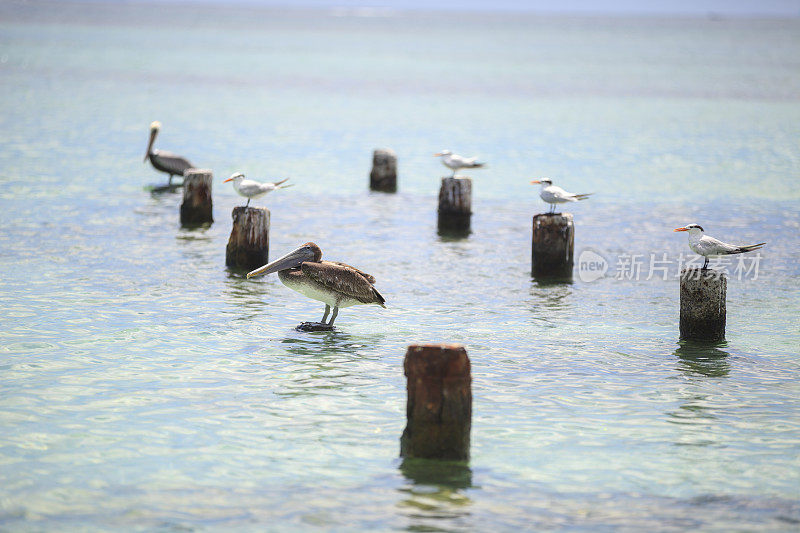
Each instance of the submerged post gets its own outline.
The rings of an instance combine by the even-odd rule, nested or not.
[[[717,341],[724,340],[726,323],[726,300],[727,278],[724,272],[694,268],[686,268],[681,271],[680,282],[680,321],[679,326],[681,338],[694,340]]]
[[[470,362],[464,346],[452,344],[436,345],[409,345],[404,362],[404,372],[407,379],[407,425],[402,435],[400,455],[404,457],[464,460],[469,458],[472,405]]]
[[[469,232],[471,223],[471,216],[472,182],[471,178],[449,177],[442,179],[439,195],[438,214],[438,224],[439,232]]]
[[[560,278],[567,279],[572,277],[574,249],[574,227],[572,214],[566,213],[555,214],[544,213],[533,216],[532,245],[532,276],[539,278]]]
[[[375,149],[373,155],[373,164],[370,176],[370,189],[375,191],[388,192],[396,192],[397,188],[397,157],[394,151],[390,149]]]
[[[212,174],[211,170],[203,169],[188,169],[184,172],[183,189],[183,202],[180,208],[180,217],[182,225],[195,225],[213,222],[212,207]]]
[[[239,206],[234,208],[232,213],[233,223],[232,229],[226,249],[226,263],[228,267],[252,270],[268,263],[270,218],[270,211],[264,207],[249,207]]]

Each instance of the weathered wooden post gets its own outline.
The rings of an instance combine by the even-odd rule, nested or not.
[[[226,249],[226,266],[233,268],[252,270],[268,263],[269,245],[270,211],[264,207],[251,207],[239,206],[234,208],[232,212],[233,224],[232,229]]]
[[[724,272],[694,268],[686,268],[681,271],[680,282],[680,321],[679,326],[681,338],[694,340],[717,341],[723,340],[725,336],[726,316],[726,300],[727,278]]]
[[[440,233],[454,232],[459,233],[466,233],[470,232],[471,218],[472,178],[452,177],[442,178],[439,195],[438,214],[438,228]]]
[[[539,278],[558,278],[567,279],[572,277],[574,249],[574,227],[572,214],[566,213],[554,214],[548,213],[534,215],[533,219],[532,242],[532,276]]]
[[[409,345],[404,362],[404,372],[407,379],[407,425],[402,435],[400,455],[404,457],[464,460],[469,458],[472,403],[470,362],[464,346],[452,344],[436,345]]]
[[[388,192],[396,192],[397,188],[397,157],[394,151],[390,149],[375,149],[373,155],[373,164],[370,176],[370,189],[375,191]]]
[[[183,201],[180,208],[180,217],[182,225],[196,225],[213,222],[212,207],[212,184],[213,178],[211,170],[203,169],[188,169],[184,172],[183,189]]]

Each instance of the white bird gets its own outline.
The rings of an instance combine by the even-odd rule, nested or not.
[[[541,184],[540,196],[542,200],[551,205],[551,212],[554,213],[556,204],[571,202],[576,202],[588,198],[592,193],[580,194],[572,193],[552,184],[552,180],[548,178],[543,178],[539,180],[532,180],[530,184]]]
[[[726,243],[704,234],[703,228],[697,224],[690,224],[686,226],[674,229],[675,232],[688,232],[689,248],[706,259],[702,268],[706,271],[710,257],[718,257],[726,255],[738,254],[758,250],[767,243],[758,243],[760,244],[738,246]]]
[[[238,194],[248,199],[245,207],[249,206],[250,200],[261,197],[272,191],[292,186],[294,184],[281,185],[291,178],[272,183],[261,183],[253,180],[245,179],[244,173],[235,173],[222,183],[226,183],[232,180],[234,188]]]
[[[434,154],[434,157],[441,157],[442,164],[454,171],[452,177],[455,177],[455,172],[462,168],[481,168],[486,164],[482,162],[477,162],[477,157],[467,158],[453,153],[449,150],[442,150],[441,152]]]

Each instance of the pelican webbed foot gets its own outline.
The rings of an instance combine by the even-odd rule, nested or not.
[[[336,328],[331,324],[320,322],[303,322],[295,328],[298,331],[308,332],[325,331],[332,331]]]

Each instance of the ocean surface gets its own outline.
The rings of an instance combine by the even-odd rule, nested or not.
[[[0,13],[0,531],[797,531],[800,516],[800,20],[538,16],[531,14],[406,13],[383,10],[288,11],[225,7],[3,2]],[[372,274],[388,305],[343,308],[331,333],[298,333],[296,324],[321,318],[323,306],[284,287],[274,275],[250,280],[224,266],[232,208],[244,202],[223,179],[238,170],[259,181],[290,177],[295,186],[254,202],[271,209],[270,259],[314,240],[328,259],[348,262]],[[471,461],[467,464],[432,464],[398,458],[406,398],[402,361],[409,343],[462,342],[471,358],[474,394]],[[695,259],[678,227],[694,222],[719,239],[741,244],[767,241],[761,255],[728,265],[727,341],[713,346],[678,341],[679,265]],[[546,209],[530,180],[544,176],[572,191],[596,194],[574,206],[576,254],[605,261],[606,275],[591,280],[577,263],[573,283],[544,283],[530,277],[531,216]],[[142,161],[152,120],[164,125],[155,147],[173,151],[214,172],[214,224],[187,230],[179,224],[180,193],[151,194],[167,178]],[[463,239],[437,234],[436,209],[440,178],[449,173],[431,154],[445,148],[489,162],[473,172],[472,233]],[[397,195],[367,191],[373,148],[394,148],[400,163]]]

